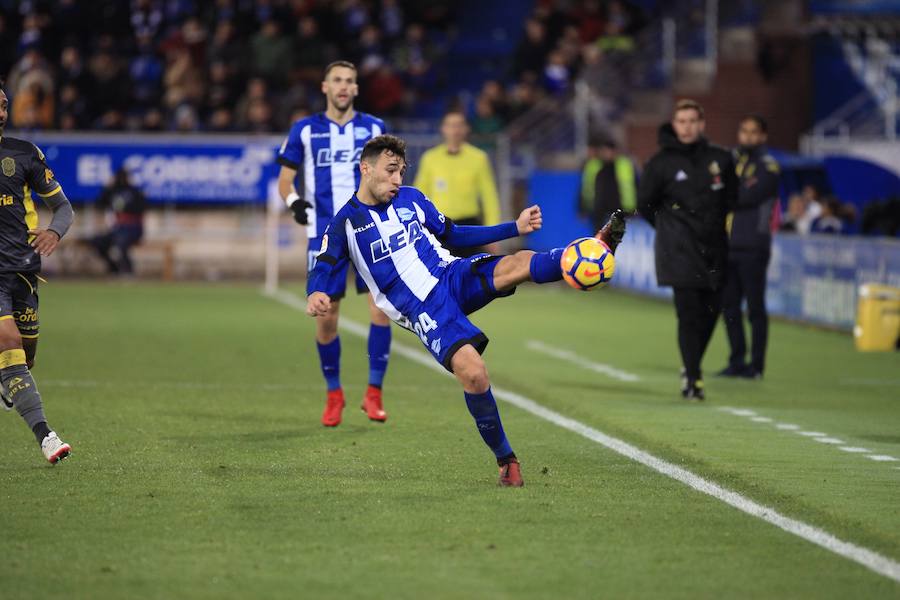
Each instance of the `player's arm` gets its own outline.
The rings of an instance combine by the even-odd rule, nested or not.
[[[477,174],[478,194],[481,201],[483,216],[483,221],[486,226],[495,225],[500,223],[500,206],[498,193],[494,178],[494,173],[489,159],[485,153],[482,161],[482,165]]]
[[[28,234],[33,237],[31,244],[37,253],[43,256],[48,256],[53,253],[61,239],[70,228],[74,220],[74,211],[71,204],[53,173],[48,167],[40,150],[35,146],[30,166],[26,173],[29,186],[44,202],[52,212],[51,222],[46,229],[29,230]]]
[[[334,219],[329,225],[323,237],[321,252],[317,255],[315,266],[308,276],[307,290],[308,296],[308,302],[306,311],[309,316],[323,316],[327,314],[331,305],[331,299],[325,291],[328,287],[329,282],[335,273],[343,273],[342,269],[349,259],[349,254],[344,225],[346,221],[342,219]]]
[[[540,229],[542,225],[542,218],[540,208],[536,206],[529,207],[522,211],[517,220],[492,226],[460,226],[440,213],[428,199],[423,197],[421,202],[425,218],[424,226],[438,237],[455,246],[480,246],[523,235]]]
[[[648,223],[655,226],[655,218],[660,206],[662,199],[662,191],[663,183],[660,177],[657,173],[657,167],[652,159],[646,165],[644,173],[639,182],[637,197],[637,210]]]
[[[308,201],[301,199],[295,188],[294,183],[298,172],[302,154],[302,143],[300,139],[298,126],[294,125],[279,150],[276,160],[281,167],[279,173],[277,186],[279,194],[293,214],[295,220],[298,224],[307,225],[308,221],[307,209],[313,207]]]
[[[777,195],[779,182],[779,166],[773,159],[766,157],[759,161],[753,175],[745,180],[739,183],[740,187],[737,199],[737,208],[750,208],[759,206]]]

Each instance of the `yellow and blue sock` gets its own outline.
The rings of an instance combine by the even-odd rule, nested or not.
[[[340,340],[339,336],[332,341],[326,344],[317,343],[317,347],[320,359],[321,369],[329,391],[335,390],[341,388],[340,377],[340,359],[341,349]]]
[[[371,323],[368,339],[369,375],[369,385],[380,388],[382,386],[384,377],[387,369],[390,351],[391,339],[391,330],[390,325],[382,326]]]
[[[555,248],[547,252],[541,252],[535,253],[532,257],[530,265],[530,272],[532,281],[536,283],[547,283],[562,280],[561,256],[564,248]]]
[[[489,387],[486,392],[479,394],[465,392],[466,403],[470,413],[474,418],[480,434],[486,444],[494,453],[497,459],[507,458],[514,455],[503,428],[495,400]]]
[[[40,443],[50,431],[43,409],[41,398],[31,374],[26,364],[26,356],[23,349],[12,349],[0,353],[0,377],[7,396]]]

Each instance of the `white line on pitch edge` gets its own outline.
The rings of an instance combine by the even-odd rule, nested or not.
[[[493,387],[494,396],[544,420],[582,436],[626,457],[721,501],[745,513],[765,521],[787,532],[799,537],[895,581],[900,582],[900,562],[858,545],[842,540],[823,530],[798,520],[787,517],[774,510],[678,466],[663,460],[628,443],[547,408],[521,395],[498,387]],[[392,351],[438,373],[450,376],[434,359],[424,352],[394,341]],[[279,291],[268,296],[296,310],[305,311],[306,301],[288,292]],[[365,339],[369,328],[344,317],[340,322],[341,329]]]
[[[720,410],[731,413],[736,416],[741,416],[752,417],[758,414],[756,412],[748,409],[739,409],[727,407],[721,407]]]
[[[812,431],[798,431],[797,434],[806,437],[816,438],[817,437],[827,437],[827,433]]]
[[[634,374],[623,371],[607,364],[594,362],[586,359],[578,354],[569,350],[548,345],[542,342],[535,340],[528,340],[527,347],[531,350],[545,354],[574,364],[584,368],[610,377],[625,382],[635,382],[640,381],[640,377]]]
[[[896,462],[900,460],[892,456],[884,455],[866,455],[866,457],[874,461],[883,462]]]
[[[781,423],[776,423],[775,426],[777,429],[787,431],[796,431],[801,428],[797,425],[793,424]]]
[[[839,450],[850,453],[868,453],[872,452],[868,449],[859,447],[841,446],[843,447],[839,447]]]
[[[844,444],[844,441],[837,438],[829,437],[816,437],[811,439],[815,440],[814,441],[822,443],[835,445]]]

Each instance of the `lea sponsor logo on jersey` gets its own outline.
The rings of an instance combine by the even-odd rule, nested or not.
[[[362,148],[356,148],[355,150],[345,149],[341,149],[334,151],[329,148],[321,148],[316,155],[316,167],[327,167],[334,164],[347,163],[358,164],[362,152]]]
[[[412,221],[406,227],[392,234],[387,240],[379,239],[372,242],[370,246],[372,258],[372,262],[376,263],[387,258],[393,253],[413,244],[419,239],[423,237],[419,221]]]

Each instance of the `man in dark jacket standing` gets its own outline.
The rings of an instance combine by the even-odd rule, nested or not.
[[[740,182],[737,201],[730,224],[729,248],[726,281],[723,297],[723,313],[731,349],[728,366],[718,374],[723,376],[761,378],[764,369],[768,330],[768,318],[765,303],[766,273],[770,255],[772,220],[774,208],[778,200],[779,166],[766,150],[767,123],[761,116],[749,115],[740,122],[738,133],[739,146],[735,151],[736,173]],[[746,297],[751,332],[752,348],[750,365],[746,364],[746,347],[741,304]]]
[[[146,206],[146,199],[142,191],[130,182],[128,173],[123,167],[116,172],[112,181],[103,190],[97,201],[97,208],[111,212],[114,222],[109,230],[91,239],[90,242],[107,265],[110,273],[125,275],[133,274],[133,266],[130,256],[130,249],[143,238],[143,219]],[[115,247],[118,256],[113,256],[111,251]]]
[[[704,387],[700,365],[720,312],[727,257],[726,217],[735,204],[738,184],[730,151],[711,144],[702,136],[705,124],[702,106],[691,100],[681,100],[676,104],[671,122],[663,125],[659,132],[660,151],[647,162],[638,190],[638,211],[656,229],[655,252],[656,271],[659,285],[672,287],[678,323],[678,339],[683,365],[682,395],[686,398],[704,399]]]

